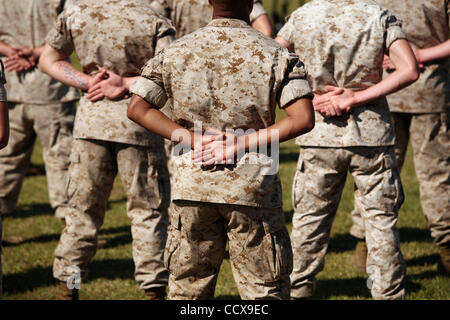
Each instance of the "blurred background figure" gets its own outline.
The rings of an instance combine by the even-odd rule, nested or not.
[[[69,165],[69,158],[72,142],[72,131],[75,112],[75,103],[79,96],[77,90],[64,85],[38,70],[39,59],[45,40],[45,36],[54,24],[57,14],[62,11],[65,1],[59,0],[24,0],[18,1],[0,0],[0,54],[4,59],[6,70],[9,112],[11,133],[9,145],[0,152],[0,214],[9,214],[15,209],[24,177],[27,172],[36,137],[41,141],[47,176],[48,190],[51,207],[55,210],[55,217],[64,218],[62,208],[67,206],[66,187],[67,170]],[[17,239],[11,237],[10,242],[19,242],[21,237]]]

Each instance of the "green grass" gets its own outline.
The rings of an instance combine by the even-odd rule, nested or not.
[[[54,218],[48,200],[45,176],[32,176],[25,179],[16,213],[3,218],[3,231],[6,236],[20,236],[25,239],[21,244],[3,248],[3,274],[4,299],[55,299],[58,294],[56,283],[52,276],[53,253],[58,241],[61,229],[61,222]],[[108,206],[105,222],[100,232],[100,237],[109,239],[108,247],[98,251],[90,266],[88,282],[82,285],[81,299],[143,299],[144,295],[138,288],[133,276],[134,269],[131,252],[130,224],[125,212],[125,195],[117,178]],[[398,225],[402,242],[402,250],[408,266],[407,287],[407,299],[450,299],[450,279],[436,274],[437,264],[439,259],[437,247],[432,243],[426,223],[421,211],[417,181],[415,175],[412,160],[411,150],[409,150],[402,175],[406,200],[400,212]],[[351,261],[355,241],[348,233],[351,223],[350,213],[353,207],[353,183],[349,176],[342,198],[338,212],[334,223],[324,271],[319,274],[316,299],[370,299],[370,293],[366,286],[366,275],[352,270]],[[289,230],[291,230],[292,207],[291,200],[291,186],[298,156],[298,148],[292,140],[281,145],[281,157],[280,174],[282,179],[284,209]],[[223,299],[239,299],[238,293],[232,276],[229,260],[227,257],[222,266],[216,290],[216,297]],[[271,16],[276,21],[281,19],[295,9],[302,0],[264,0],[264,4],[269,12],[278,13]],[[32,162],[39,166],[43,166],[41,147],[37,144],[32,157]]]
[[[25,180],[15,214],[4,217],[4,232],[6,236],[20,236],[25,239],[20,245],[3,247],[4,299],[55,299],[58,293],[55,281],[52,276],[53,253],[58,241],[62,222],[54,218],[48,200],[45,176],[29,176]],[[104,225],[100,232],[100,237],[111,239],[106,249],[100,249],[91,264],[88,282],[82,285],[81,299],[143,299],[144,297],[133,277],[134,268],[131,253],[131,238],[129,224],[125,211],[125,197],[118,178],[109,203]],[[438,258],[438,250],[432,242],[420,206],[417,181],[413,169],[411,150],[409,150],[402,176],[406,195],[406,201],[400,212],[398,225],[400,230],[403,252],[408,266],[407,291],[407,299],[450,299],[450,279],[436,274]],[[355,241],[348,233],[351,223],[350,215],[353,205],[353,184],[350,177],[347,182],[333,228],[325,270],[318,275],[317,299],[367,299],[371,296],[366,286],[366,275],[352,270],[351,261]],[[291,230],[292,207],[291,200],[291,186],[299,149],[292,140],[282,144],[280,172],[282,179],[284,208],[289,230]],[[221,269],[215,296],[222,299],[238,299],[238,293],[234,283],[228,258],[226,258]],[[33,152],[32,163],[43,166],[40,144],[38,144]]]

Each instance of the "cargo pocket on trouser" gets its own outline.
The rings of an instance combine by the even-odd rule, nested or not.
[[[180,238],[180,234],[179,230],[178,230],[171,225],[168,228],[168,236],[165,249],[164,256],[164,265],[167,270],[169,270],[170,274],[177,275],[177,265],[178,265],[177,261],[176,252],[179,246]]]
[[[303,183],[299,180],[301,180],[300,176],[304,173],[304,162],[302,158],[300,157],[298,161],[297,168],[294,176],[292,190],[292,202],[294,210],[300,202],[303,196]]]
[[[400,176],[398,167],[395,158],[395,152],[393,147],[390,147],[387,152],[387,154],[383,156],[383,175],[387,176],[382,178],[384,179],[382,192],[384,200],[392,200],[392,207],[386,203],[387,207],[386,208],[387,211],[394,211],[398,212],[400,208],[404,201],[404,194]]]
[[[170,202],[170,179],[169,172],[167,166],[167,161],[162,144],[159,150],[151,149],[148,153],[148,164],[149,168],[148,173],[148,182],[147,184],[149,189],[148,191],[152,197],[152,207],[156,209],[168,209]]]
[[[72,176],[73,177],[80,177],[79,173],[80,155],[77,150],[74,149],[69,156],[70,164],[66,181],[66,186],[65,190],[67,197],[68,203],[71,200],[75,193],[77,188],[76,185],[74,185]]]
[[[255,282],[257,284],[269,284],[277,282],[281,279],[288,277],[292,270],[293,265],[292,248],[287,230],[284,228],[274,232],[264,234],[259,245],[255,246],[248,245],[242,254],[246,255],[245,260],[249,261],[250,263],[244,265],[243,268],[247,268],[248,272],[256,277]]]

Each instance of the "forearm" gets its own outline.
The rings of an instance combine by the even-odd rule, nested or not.
[[[189,147],[193,147],[194,139],[194,133],[177,124],[165,115],[159,110],[153,107],[143,99],[137,95],[133,95],[127,110],[127,114],[128,118],[150,131],[164,138],[178,143],[183,142]]]
[[[280,143],[295,138],[312,130],[315,122],[312,104],[310,99],[300,99],[287,108],[288,116],[283,118],[267,128],[259,130],[244,137],[245,150],[256,150],[258,147],[271,144],[275,138]]]
[[[388,95],[392,93],[396,92],[408,86],[417,80],[413,70],[401,70],[397,69],[377,84],[367,89],[361,91],[355,92],[355,102],[354,106],[358,106],[372,101]]]
[[[130,89],[130,86],[141,76],[136,76],[132,77],[124,77],[123,80],[124,87],[128,90]]]
[[[8,143],[9,137],[9,112],[7,103],[3,101],[0,101],[0,149],[5,147]]]
[[[12,50],[13,50],[11,46],[4,42],[0,41],[0,55],[8,57],[9,56],[12,54]]]
[[[389,49],[389,56],[395,67],[395,71],[375,85],[364,90],[355,93],[356,105],[360,105],[390,94],[395,92],[411,84],[417,80],[419,76],[418,66],[413,51],[406,40],[401,39],[394,42]]]
[[[443,43],[436,46],[424,49],[417,50],[416,53],[416,57],[419,63],[429,63],[449,57],[450,57],[450,40],[447,40],[447,41]]]
[[[255,29],[259,31],[269,37],[273,38],[274,36],[273,29],[268,15],[266,14],[262,14],[251,23],[251,26]]]
[[[47,45],[43,50],[42,54],[41,54],[39,66],[40,70],[49,75],[55,79],[67,85],[78,88],[82,90],[89,90],[89,81],[93,78],[75,69],[71,64],[66,61],[67,55],[59,53],[49,46]]]

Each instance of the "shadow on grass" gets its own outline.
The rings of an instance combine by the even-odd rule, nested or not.
[[[408,266],[419,266],[432,265],[437,263],[441,260],[440,259],[438,254],[431,254],[433,255],[429,255],[415,258],[409,259],[406,260],[407,267]]]
[[[299,156],[298,152],[296,153],[280,153],[279,158],[280,163],[284,163],[291,162],[296,163],[298,160],[298,156]]]
[[[43,287],[52,286],[57,284],[57,280],[53,278],[52,269],[51,265],[48,267],[36,267],[23,272],[16,273],[12,274],[8,274],[3,276],[3,291],[5,295],[12,294],[21,293],[33,290],[37,288]]]
[[[430,242],[432,241],[429,230],[427,229],[414,228],[402,227],[404,228],[399,228],[400,238],[401,243],[406,242],[417,242],[419,241]]]
[[[6,214],[2,217],[7,218],[11,218],[18,219],[31,217],[45,215],[53,215],[53,210],[49,204],[47,203],[33,203],[35,204],[23,205],[22,205],[18,207],[11,213]]]
[[[90,263],[89,268],[89,275],[87,281],[88,282],[95,279],[134,279],[134,272],[135,268],[133,260],[131,259],[113,259],[95,260]]]

